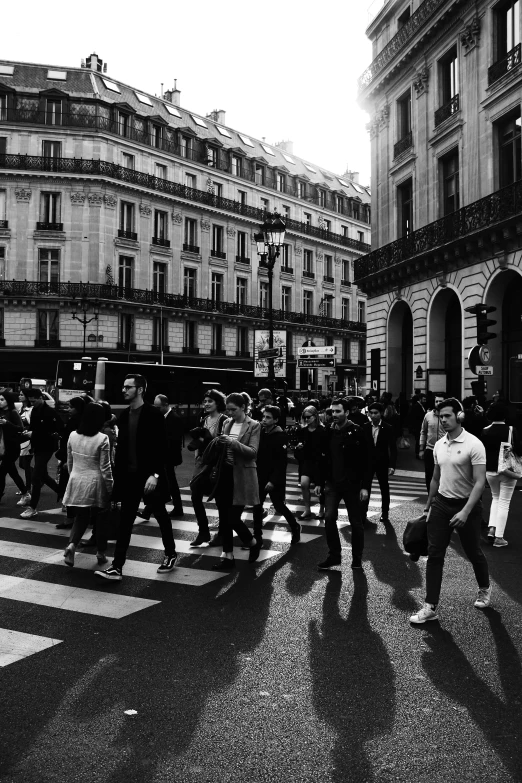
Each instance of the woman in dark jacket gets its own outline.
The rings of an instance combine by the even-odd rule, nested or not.
[[[325,428],[320,423],[317,409],[313,406],[307,406],[303,411],[301,419],[302,426],[298,434],[298,441],[294,453],[299,464],[299,474],[305,510],[296,516],[303,520],[312,519],[316,517],[311,511],[311,489],[319,480],[318,462],[320,451],[321,435]],[[319,515],[319,519],[324,516],[322,500]]]
[[[9,391],[5,391],[0,394],[0,443],[4,445],[0,452],[0,500],[4,492],[6,475],[10,476],[24,497],[27,496],[29,490],[19,474],[15,464],[20,454],[20,436],[24,429],[22,421],[15,407],[16,395]]]

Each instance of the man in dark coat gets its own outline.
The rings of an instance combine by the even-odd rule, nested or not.
[[[258,393],[258,402],[252,409],[250,416],[253,419],[260,422],[263,417],[263,410],[266,405],[273,405],[273,398],[271,390],[267,388],[261,388]]]
[[[368,443],[372,467],[372,479],[376,474],[381,493],[382,505],[380,521],[385,524],[389,524],[390,493],[389,476],[394,474],[397,460],[397,451],[395,434],[392,426],[383,421],[384,406],[380,403],[374,402],[369,405],[368,410],[371,421],[363,425],[363,431]],[[370,495],[363,504],[363,518],[367,517]]]
[[[164,560],[158,569],[158,573],[166,573],[174,569],[176,553],[171,522],[164,503],[170,498],[165,467],[167,460],[167,437],[164,417],[159,409],[144,402],[143,396],[146,390],[146,379],[140,374],[130,374],[125,378],[123,386],[124,399],[130,405],[121,415],[119,421],[119,435],[115,459],[113,500],[121,501],[121,510],[119,528],[112,566],[105,570],[97,570],[95,574],[108,580],[122,581],[122,570],[131,538],[132,528],[143,496],[159,524],[165,552]]]
[[[279,425],[281,411],[278,406],[266,405],[263,412],[259,447],[256,458],[260,503],[253,507],[253,519],[254,535],[259,544],[262,540],[263,501],[268,493],[277,514],[283,515],[289,525],[292,532],[291,544],[299,543],[301,528],[294,515],[285,503],[286,474],[287,462],[287,436]]]

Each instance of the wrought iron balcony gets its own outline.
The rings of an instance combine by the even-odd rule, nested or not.
[[[220,259],[225,260],[226,258],[226,253],[222,251],[214,249],[213,250],[212,248],[210,253],[211,257]]]
[[[351,287],[352,284],[350,280],[344,279],[341,280],[341,285],[344,286]]]
[[[413,146],[413,136],[411,131],[407,134],[394,145],[394,158],[396,158],[401,154]]]
[[[9,225],[7,220],[0,220],[0,229],[8,229]]]
[[[488,85],[490,85],[514,68],[520,65],[521,61],[521,44],[519,43],[502,59],[492,65],[488,70]]]
[[[314,279],[315,279],[315,274],[313,271],[303,270],[302,274],[303,278]]]
[[[332,283],[334,283],[334,277],[329,275],[324,275],[323,278],[323,282]]]
[[[166,248],[170,248],[170,240],[160,237],[154,237],[153,235],[152,240],[152,244],[159,246],[165,247]]]
[[[63,232],[63,223],[47,222],[41,221],[36,222],[36,230],[41,231],[48,231]]]
[[[183,243],[183,251],[186,252],[196,253],[199,254],[200,250],[199,246],[194,245],[187,243]]]
[[[382,50],[360,77],[358,81],[359,91],[362,91],[369,86],[384,69],[399,53],[403,51],[419,30],[429,23],[437,10],[445,5],[452,4],[455,0],[425,0],[406,23]]]
[[[287,266],[281,266],[280,271],[283,273],[289,274],[293,275],[294,271],[293,267]]]
[[[459,94],[454,95],[450,101],[445,104],[435,111],[434,119],[435,121],[435,128],[447,119],[458,112],[460,108],[459,98]]]
[[[114,163],[97,159],[59,158],[50,159],[45,157],[13,154],[0,155],[0,169],[32,171],[49,171],[105,177],[110,179],[129,182],[180,199],[218,208],[224,211],[249,217],[256,221],[263,222],[266,216],[264,210],[222,197],[217,196],[162,178],[124,167]],[[287,231],[303,234],[362,252],[369,252],[370,245],[328,230],[287,218],[285,222]]]
[[[448,244],[480,234],[483,230],[498,226],[522,215],[522,181],[518,181],[477,201],[471,203],[454,212],[411,233],[407,236],[386,245],[354,261],[355,282],[360,284],[378,273],[400,266],[405,261],[435,252],[439,249],[447,250]]]
[[[118,229],[118,236],[119,238],[123,238],[135,241],[137,241],[137,233],[129,230],[123,229]]]
[[[236,257],[236,262],[248,265],[250,264],[250,258],[244,256],[238,255]]]

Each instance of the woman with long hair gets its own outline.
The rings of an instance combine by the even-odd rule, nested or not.
[[[254,562],[258,558],[262,543],[257,541],[242,521],[241,516],[245,506],[254,506],[259,504],[259,497],[256,460],[260,437],[260,424],[249,416],[247,412],[250,408],[251,398],[246,392],[229,394],[226,400],[226,411],[230,418],[225,424],[223,434],[217,437],[216,445],[221,452],[221,465],[215,489],[215,497],[220,516],[220,528],[223,544],[223,555],[219,563],[213,566],[214,570],[231,571],[235,566],[233,551],[233,536],[234,530],[245,546],[250,548],[249,562]]]
[[[69,478],[69,474],[67,464],[67,444],[71,433],[76,430],[80,423],[85,408],[87,403],[82,396],[74,396],[68,402],[68,418],[65,424],[64,432],[60,439],[60,444],[58,449],[55,453],[58,463],[59,478],[58,483],[59,488],[58,497],[63,499]],[[62,510],[67,513],[67,521],[60,522],[55,526],[59,529],[64,529],[71,528],[73,523],[74,512],[67,511],[65,503],[62,503]]]
[[[318,411],[315,406],[309,405],[303,411],[301,417],[301,428],[298,434],[298,441],[294,450],[299,466],[299,476],[305,510],[300,514],[296,515],[300,520],[314,519],[315,515],[311,512],[311,489],[319,480],[319,460],[321,437],[324,428],[319,419]],[[318,518],[324,518],[324,503],[322,499]]]
[[[25,484],[27,488],[31,488],[32,478],[32,469],[31,464],[33,457],[30,439],[24,440],[21,436],[19,464],[20,469],[24,471],[25,477]],[[19,413],[25,431],[30,429],[30,420],[33,405],[25,390],[20,389],[18,400],[21,406]],[[29,496],[25,499],[29,500]]]
[[[69,480],[63,501],[67,507],[74,509],[75,517],[68,545],[65,550],[64,557],[66,565],[74,566],[75,551],[91,519],[91,514],[96,515],[109,505],[113,486],[113,478],[110,460],[110,446],[108,436],[100,432],[106,420],[106,413],[103,407],[95,403],[88,403],[76,431],[72,432],[67,443],[67,462],[69,474]],[[107,534],[105,525],[100,523],[96,525],[97,551],[96,557],[99,564],[106,563]]]
[[[18,397],[12,392],[5,389],[0,395],[0,500],[4,494],[6,475],[10,476],[22,494],[22,498],[28,497],[29,490],[19,474],[15,464],[20,454],[20,437],[25,428],[15,406]]]

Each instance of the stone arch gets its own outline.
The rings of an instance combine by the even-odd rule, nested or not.
[[[498,390],[502,391],[505,397],[512,402],[522,402],[522,362],[516,358],[522,353],[522,272],[517,268],[499,270],[488,282],[484,295],[484,303],[496,307],[496,311],[487,316],[498,323],[490,327],[490,331],[498,336],[488,342],[491,355],[490,363],[493,368],[493,376],[487,378],[487,392],[488,396]]]
[[[410,306],[403,300],[398,300],[393,304],[389,313],[387,333],[387,377],[386,390],[392,393],[395,399],[402,391],[408,398],[413,391],[413,319]]]
[[[455,289],[449,286],[436,291],[430,303],[428,314],[428,384],[430,388],[435,383],[449,394],[461,398],[463,387],[463,314],[460,299]],[[438,377],[437,381],[432,380],[434,376]]]

